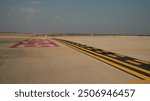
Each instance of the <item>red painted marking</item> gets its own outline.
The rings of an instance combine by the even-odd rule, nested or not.
[[[19,42],[9,48],[16,48],[29,47],[58,47],[60,46],[55,43],[47,39],[37,39],[39,40],[32,39],[29,39]]]

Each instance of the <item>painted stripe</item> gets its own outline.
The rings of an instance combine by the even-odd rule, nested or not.
[[[137,80],[125,83],[128,84],[146,84],[146,83],[150,84],[150,79],[146,79],[148,80]]]
[[[10,47],[10,48],[14,48],[23,43],[21,42],[19,42],[17,43]]]
[[[137,60],[133,60],[144,64],[150,64],[150,62],[145,61],[136,59]]]
[[[120,54],[114,54],[121,57],[126,57],[124,55]]]
[[[149,76],[149,74],[142,72],[133,68],[125,66],[125,65],[120,64],[121,65],[124,67],[131,69],[142,74]],[[109,59],[105,58],[106,59],[113,62],[115,61],[113,61]],[[96,54],[89,52],[92,54],[96,55]],[[85,50],[83,51],[90,52],[86,50]],[[103,56],[102,58],[104,58]],[[117,63],[118,64],[117,62],[114,63]],[[82,48],[82,50],[83,50],[83,49]],[[98,54],[98,56],[99,56],[99,55]]]
[[[48,39],[27,39],[29,40],[25,40],[15,44],[16,45],[14,45],[9,48],[17,48],[30,47],[59,47],[59,45],[57,45],[57,44],[53,42]]]
[[[147,79],[149,79],[149,77],[148,77],[150,73],[150,71],[143,69],[139,67],[134,66],[130,64],[120,61],[117,60],[112,58],[98,53],[91,51],[91,47],[90,49],[85,49],[86,47],[89,48],[89,46],[82,45],[78,46],[74,44],[71,44],[74,42],[67,41],[63,41],[59,39],[55,39],[57,40],[64,43],[65,44],[66,44],[75,49],[81,52],[91,56],[106,63],[118,68],[131,74],[136,76],[140,78]],[[134,69],[139,70],[143,72],[148,73],[148,75],[148,76],[144,75],[143,74],[145,73],[140,73],[127,68],[123,67],[123,65],[131,67]],[[116,61],[118,63],[115,63]],[[80,47],[83,46],[85,47]],[[122,65],[118,65],[121,64],[122,64]],[[115,62],[113,62],[114,60]],[[99,56],[96,56],[97,55]]]
[[[108,56],[116,58],[117,56],[110,54],[108,54]]]
[[[67,46],[73,47],[72,48],[77,50],[83,53],[95,58],[108,64],[118,68],[119,69],[120,69],[135,76],[141,79],[147,79],[150,78],[146,76],[140,73],[139,73],[127,68],[124,68],[123,66],[116,64],[113,62],[107,60],[103,58],[97,56],[89,53],[77,48],[70,45]]]
[[[126,63],[121,61],[107,56],[93,52],[94,51],[87,50],[88,51],[103,57],[109,59],[113,60],[114,61],[122,64],[136,69],[147,73],[150,74],[150,71],[143,69],[133,65]],[[85,50],[87,49],[83,49]],[[77,47],[78,47],[78,46],[77,45]],[[80,48],[80,47],[79,46],[79,48]]]
[[[141,63],[138,63],[134,61],[128,60],[125,61],[136,65],[141,65]]]

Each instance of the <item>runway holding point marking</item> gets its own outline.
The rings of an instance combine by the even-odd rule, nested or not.
[[[149,80],[150,78],[150,62],[145,61],[134,58],[111,52],[100,49],[99,49],[89,46],[74,42],[66,40],[58,39],[55,38],[55,40],[56,40],[67,45],[72,48],[81,52],[97,59],[104,62],[121,70],[130,74],[139,78],[143,80]]]

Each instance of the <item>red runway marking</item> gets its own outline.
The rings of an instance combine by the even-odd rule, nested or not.
[[[19,42],[9,48],[17,48],[30,47],[58,47],[60,46],[55,43],[47,39],[37,39],[39,40],[32,39],[29,39]]]

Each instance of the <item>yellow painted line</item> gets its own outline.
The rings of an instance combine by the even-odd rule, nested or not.
[[[133,65],[126,63],[121,61],[107,56],[100,54],[97,53],[83,48],[82,49],[92,53],[100,56],[114,61],[122,64],[136,69],[144,72],[150,74],[150,71],[143,69]],[[79,48],[82,48],[80,47],[76,46]]]
[[[116,59],[114,59],[110,57],[100,54],[97,53],[83,48],[75,45],[72,45],[75,47],[82,48],[82,49],[92,53],[100,56],[114,61],[122,64],[136,69],[144,72],[150,74],[150,71],[143,69],[133,65],[126,63]],[[70,45],[71,45],[73,44],[68,44]],[[65,43],[67,44],[69,43]]]
[[[128,60],[125,61],[136,65],[140,65],[142,64],[134,61]]]
[[[133,60],[139,62],[146,64],[150,64],[150,62],[145,61],[136,59],[137,60]]]
[[[126,83],[127,84],[144,84],[149,83],[150,85],[150,79],[146,79],[148,80],[137,80]]]
[[[107,55],[115,58],[117,57],[117,56],[110,54]]]
[[[99,60],[109,64],[120,69],[132,74],[144,79],[148,79],[150,78],[144,75],[129,69],[122,66],[114,63],[114,62],[109,61],[105,59],[94,55],[84,51],[73,46],[69,45],[67,46],[69,46],[76,50],[77,50],[83,53],[95,58]]]
[[[114,54],[121,57],[126,57],[124,55],[118,54]]]

